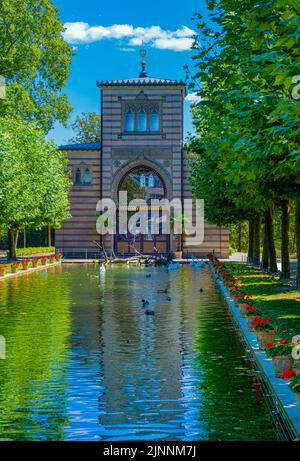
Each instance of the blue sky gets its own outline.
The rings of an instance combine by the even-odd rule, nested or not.
[[[189,48],[196,25],[192,18],[195,12],[199,11],[203,14],[205,10],[205,0],[153,0],[149,1],[127,0],[53,0],[60,9],[62,22],[66,25],[65,39],[76,49],[76,55],[73,59],[69,81],[65,90],[74,110],[69,123],[80,113],[92,111],[99,112],[100,108],[100,96],[96,84],[97,80],[128,78],[138,76],[140,69],[140,60],[139,51],[141,41],[144,39],[148,54],[146,59],[149,76],[177,79],[185,79],[183,67],[186,63],[193,67],[192,52]],[[57,124],[50,134],[57,144],[67,143],[73,132]],[[193,131],[190,110],[191,101],[185,101],[185,133]]]

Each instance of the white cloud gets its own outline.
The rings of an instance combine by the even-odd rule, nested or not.
[[[195,93],[190,93],[186,96],[185,101],[188,101],[194,103],[200,102],[202,100],[201,96],[200,96]]]
[[[164,49],[176,51],[186,51],[191,49],[192,45],[194,42],[194,40],[190,38],[162,38],[160,39],[156,39],[153,44],[153,47],[160,49]]]
[[[128,40],[128,46],[141,46],[142,42],[149,44],[149,46],[160,49],[166,49],[176,51],[185,51],[190,49],[193,43],[193,37],[196,33],[185,25],[175,31],[165,30],[159,26],[143,27],[138,27],[134,28],[132,25],[124,24],[117,24],[110,26],[91,26],[87,23],[83,22],[69,22],[65,24],[64,38],[67,42],[73,45],[85,44],[100,41],[106,39]]]

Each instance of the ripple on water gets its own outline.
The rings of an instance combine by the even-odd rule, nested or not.
[[[1,438],[15,440],[262,440],[272,440],[276,438],[263,397],[253,386],[255,375],[241,345],[208,269],[197,271],[187,266],[171,273],[163,269],[113,268],[98,276],[97,268],[90,266],[65,266],[0,283],[0,333],[7,339],[7,359],[0,362],[0,416]],[[147,299],[155,312],[155,316],[145,316],[140,299]],[[157,292],[166,288],[172,301],[166,300],[166,294]],[[145,277],[151,270],[152,278]],[[199,286],[205,290],[200,294]]]

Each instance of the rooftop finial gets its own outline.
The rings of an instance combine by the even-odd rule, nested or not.
[[[140,73],[140,78],[146,78],[147,76],[146,68],[146,64],[145,59],[144,59],[147,54],[147,52],[145,48],[144,47],[144,40],[142,43],[142,49],[140,51],[140,55],[142,58],[142,64],[141,62],[142,69]]]

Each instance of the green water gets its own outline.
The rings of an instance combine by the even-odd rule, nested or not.
[[[0,334],[6,338],[6,360],[0,360],[0,436],[2,440],[270,440],[276,439],[264,399],[255,385],[255,373],[235,332],[208,268],[197,270],[187,267],[169,272],[165,269],[114,268],[100,274],[96,267],[75,265],[59,267],[0,282]],[[148,299],[155,312],[154,316],[146,316],[140,302],[142,298]],[[166,295],[157,291],[167,288],[172,300],[167,300]]]

